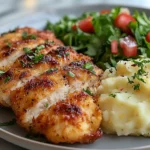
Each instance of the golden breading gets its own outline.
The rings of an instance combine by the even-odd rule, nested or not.
[[[38,115],[39,115],[40,111],[44,110],[46,108],[45,106],[48,100],[46,100],[47,97],[51,95],[58,90],[63,88],[65,85],[66,84],[65,81],[61,75],[61,72],[56,70],[55,71],[41,75],[41,76],[29,81],[25,86],[20,88],[16,90],[11,92],[11,99],[12,109],[13,109],[15,113],[17,118],[17,122],[23,127],[27,129],[29,128],[31,123],[32,123],[32,119]],[[40,107],[36,106],[38,102],[39,102],[44,99],[46,99],[38,106]],[[56,101],[49,99],[52,104]],[[35,109],[36,110],[31,111],[32,108]],[[34,108],[38,108],[38,110],[37,110]],[[60,99],[59,95],[58,96]]]
[[[35,38],[31,38],[30,35],[34,35],[35,34],[30,34],[27,32],[26,38],[23,38],[23,37],[18,41],[12,42],[7,42],[7,44],[1,44],[0,55],[0,70],[6,71],[10,68],[11,68],[14,63],[20,56],[24,55],[25,51],[24,53],[23,48],[28,48],[33,49],[37,47],[38,45],[46,43],[48,41],[53,41],[59,45],[64,45],[60,41],[56,39],[53,33],[46,31],[40,31],[36,30]],[[6,34],[2,36],[0,40],[2,40],[5,36],[9,36]],[[18,32],[16,33],[17,32],[13,33],[12,34],[18,34]],[[29,29],[32,30],[32,28],[27,28]],[[33,30],[35,30],[34,28]],[[14,36],[15,39],[15,35]]]
[[[18,58],[16,62],[13,65],[11,69],[1,76],[0,77],[0,96],[1,94],[0,101],[1,105],[3,105],[7,107],[10,107],[10,92],[24,85],[30,80],[40,75],[45,72],[51,68],[61,68],[67,65],[71,62],[78,60],[86,61],[90,58],[89,57],[79,54],[77,54],[74,50],[69,47],[59,46],[54,45],[56,44],[44,44],[45,48],[40,51],[39,53],[42,54],[40,53],[44,54],[43,59],[41,59],[38,63],[34,63],[32,59],[29,58],[35,54],[26,54]],[[4,81],[8,78],[9,78],[9,81],[7,82]],[[35,51],[37,49],[32,49],[32,51]],[[60,56],[57,56],[61,54],[61,58]],[[65,54],[67,53],[68,55]]]
[[[42,31],[29,27],[25,27],[23,28],[18,28],[13,31],[6,33],[2,34],[0,37],[0,50],[3,47],[8,46],[9,48],[9,44],[15,43],[15,42],[23,40],[22,38],[26,35],[26,38],[24,39],[33,39],[37,37],[39,37],[43,39],[48,40],[53,39],[51,40],[58,44],[63,45],[61,41],[57,39],[56,38],[54,34],[55,33],[53,33],[49,31]]]
[[[67,99],[64,101],[60,101],[58,102],[47,110],[43,111],[35,120],[34,118],[33,124],[35,131],[39,132],[47,137],[48,140],[53,142],[54,143],[74,143],[78,142],[83,143],[90,143],[94,141],[102,135],[102,133],[99,127],[102,119],[100,110],[94,102],[93,98],[87,94],[83,92],[75,92],[73,93],[68,95]]]

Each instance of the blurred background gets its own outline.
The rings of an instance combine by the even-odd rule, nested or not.
[[[126,6],[126,5],[130,6],[139,7],[150,9],[150,0],[0,0],[0,33],[6,31],[19,25],[20,26],[24,26],[26,25],[31,26],[35,26],[41,28],[46,22],[46,20],[51,19],[55,21],[55,19],[59,19],[57,17],[59,12],[57,10],[65,8],[72,8],[76,6],[87,5],[108,4],[121,5]],[[1,139],[0,140],[0,150],[23,150],[23,148],[21,148],[12,144]],[[56,13],[57,15],[53,15]]]
[[[139,7],[150,8],[150,0],[0,0],[0,25],[3,24],[5,24],[16,18],[18,18],[24,16],[25,14],[33,12],[38,10],[39,11],[46,9],[52,10],[65,7],[69,7],[82,5],[99,4],[112,4],[123,5],[134,6]]]
[[[77,6],[87,5],[91,5],[104,4],[112,4],[117,5],[124,6],[128,5],[129,6],[146,8],[149,9],[150,7],[150,0],[0,0],[0,33],[13,29],[18,26],[30,26],[34,27],[39,28],[39,29],[43,27],[45,23],[45,21],[50,19],[53,22],[59,20],[62,15],[65,15],[63,13],[59,13],[58,9],[69,8],[73,8]],[[85,10],[82,10],[78,9],[78,14]],[[71,16],[71,13],[69,9],[69,13]],[[98,6],[97,9],[98,11]]]

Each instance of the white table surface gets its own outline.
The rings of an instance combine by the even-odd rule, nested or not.
[[[4,26],[5,24],[9,24],[10,22],[16,18],[20,18],[26,14],[31,13],[35,10],[48,9],[52,9],[66,7],[85,4],[95,4],[99,3],[106,4],[114,4],[127,5],[141,7],[146,8],[150,8],[150,0],[0,0],[0,31],[1,33],[3,29],[1,26]],[[0,150],[24,150],[24,149],[8,142],[2,139],[0,139]]]

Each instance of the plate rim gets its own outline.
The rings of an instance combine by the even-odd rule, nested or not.
[[[0,128],[0,134],[1,132],[0,136],[1,138],[9,142],[13,143],[14,140],[9,141],[5,138],[5,134],[7,136],[9,135],[10,138],[15,138],[15,140],[21,140],[23,142],[25,141],[26,143],[33,144],[37,144],[41,146],[46,146],[46,148],[55,148],[65,150],[63,149],[68,150],[88,150],[84,148],[66,147],[68,146],[57,145],[49,143],[46,143],[30,139],[17,135],[8,131],[4,129]],[[127,148],[123,148],[119,149],[121,148],[117,149],[119,148],[115,149],[88,149],[91,150],[147,150],[145,149],[150,148],[150,145],[146,145],[148,146],[135,147]],[[17,145],[25,148],[29,148],[24,146],[23,146],[20,144],[22,143],[19,144]]]

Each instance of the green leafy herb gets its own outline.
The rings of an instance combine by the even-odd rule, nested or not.
[[[46,73],[51,73],[57,70],[57,68],[52,68],[48,70],[47,69]]]
[[[22,34],[22,39],[27,39],[28,37],[28,33],[24,31]]]
[[[0,123],[0,127],[13,125],[16,123],[16,119],[12,119],[11,121]]]
[[[134,86],[133,84],[134,90],[139,90],[140,88],[140,84],[135,84]]]
[[[93,70],[93,68],[94,68],[92,63],[89,62],[85,64],[84,63],[83,68],[84,68],[88,70]]]
[[[46,47],[44,45],[40,45],[36,47],[35,50],[36,51],[31,50],[30,48],[24,47],[23,49],[25,53],[26,53],[28,58],[29,58],[29,61],[28,62],[24,62],[22,59],[20,62],[23,68],[29,66],[27,67],[31,67],[34,65],[32,64],[37,64],[38,63],[44,58],[44,54],[40,54],[40,52],[39,54],[40,50],[41,50]]]
[[[11,48],[12,45],[9,41],[7,44],[7,47]]]
[[[65,55],[66,56],[70,55],[70,53],[68,52],[66,52]]]
[[[31,39],[36,39],[38,37],[34,34],[30,34],[29,37]]]
[[[90,89],[86,88],[88,89],[83,89],[83,91],[92,96],[93,96],[92,91],[91,93]]]
[[[26,54],[30,54],[34,52],[29,48],[25,47],[24,46],[23,50]]]
[[[45,108],[48,108],[49,104],[47,102],[45,105]]]
[[[39,55],[36,55],[33,57],[33,61],[35,64],[39,62],[43,59],[44,55],[42,54],[37,54]]]
[[[45,40],[45,43],[48,44],[55,44],[55,42],[53,41]]]
[[[128,79],[128,83],[132,84],[133,83],[135,82],[129,78]]]
[[[25,30],[22,34],[22,38],[23,40],[28,39],[36,39],[37,36],[34,34],[28,34]]]
[[[112,97],[115,98],[116,96],[117,95],[112,93],[108,95]]]
[[[9,76],[7,76],[4,81],[6,84],[9,80],[10,82],[11,77]]]
[[[71,77],[75,77],[75,74],[73,72],[69,71],[67,74]]]
[[[134,73],[133,78],[133,79],[137,79],[142,82],[145,83],[146,83],[142,77],[137,73]]]
[[[2,70],[0,70],[0,75],[4,74],[5,72]]]
[[[85,70],[86,69],[95,74],[94,67],[92,63],[88,62],[86,63],[82,66]]]
[[[38,52],[46,47],[44,45],[40,45],[36,47],[35,53],[40,53]]]

